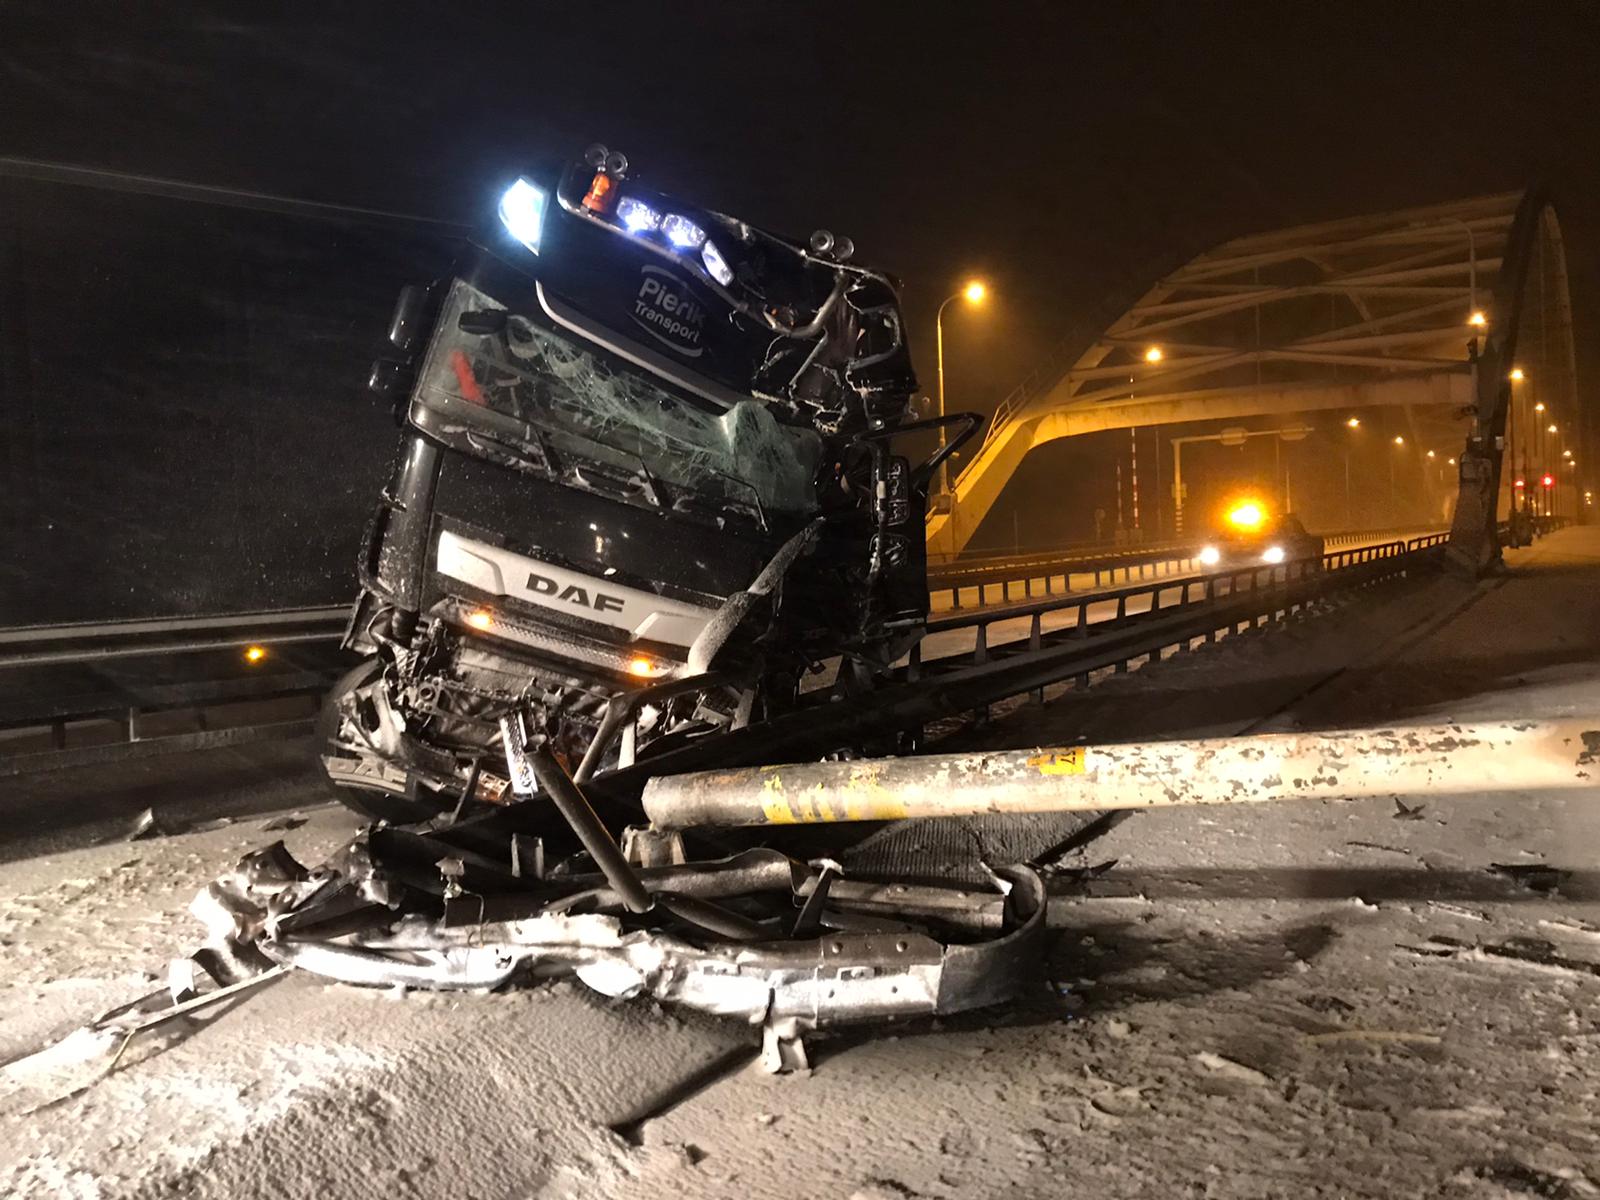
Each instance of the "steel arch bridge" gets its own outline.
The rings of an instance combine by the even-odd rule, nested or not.
[[[1480,567],[1493,558],[1493,517],[1510,503],[1510,480],[1502,487],[1500,463],[1508,419],[1519,443],[1516,406],[1536,392],[1551,410],[1575,416],[1577,393],[1566,266],[1560,224],[1545,192],[1539,188],[1245,236],[1223,244],[1162,279],[1091,344],[1047,363],[999,405],[978,448],[927,522],[929,552],[951,556],[962,551],[1027,453],[1048,442],[1103,430],[1378,406],[1424,407],[1472,421],[1462,456],[1462,493],[1457,506],[1457,549]],[[1514,362],[1525,367],[1521,385],[1508,380]],[[1470,520],[1481,544],[1466,551]],[[1531,426],[1531,413],[1519,415],[1522,432]]]

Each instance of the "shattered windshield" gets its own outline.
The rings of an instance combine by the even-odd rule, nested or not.
[[[643,371],[618,362],[512,313],[470,284],[457,279],[446,300],[415,398],[458,420],[480,409],[484,433],[521,431],[516,444],[526,459],[584,487],[599,475],[636,483],[642,496],[660,482],[710,502],[750,508],[756,513],[810,514],[817,506],[812,482],[820,452],[820,440],[813,430],[779,424],[763,402],[749,398],[718,413]]]

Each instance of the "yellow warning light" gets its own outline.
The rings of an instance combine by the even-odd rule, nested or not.
[[[262,661],[267,657],[267,652],[265,648],[259,645],[251,645],[244,652],[243,656],[246,662],[253,665]]]
[[[493,623],[493,617],[490,611],[485,609],[478,609],[469,613],[465,619],[467,624],[476,630],[485,631],[491,628]]]
[[[664,672],[665,666],[647,657],[637,656],[630,660],[627,669],[630,674],[640,677],[654,677]]]
[[[1228,523],[1239,529],[1248,530],[1255,530],[1263,524],[1266,515],[1263,507],[1259,502],[1247,500],[1237,504],[1228,511],[1226,517]]]

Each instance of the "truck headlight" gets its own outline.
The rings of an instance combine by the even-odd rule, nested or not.
[[[617,216],[630,233],[641,234],[655,230],[660,226],[661,216],[647,204],[635,198],[625,196],[620,201],[617,208]]]
[[[538,253],[543,221],[548,199],[547,193],[524,178],[520,178],[503,194],[499,207],[499,216],[507,231],[530,252]]]
[[[701,246],[706,240],[707,235],[701,227],[689,219],[677,214],[667,214],[661,224],[661,231],[673,246],[681,250],[693,250]]]
[[[1221,558],[1220,550],[1216,546],[1208,545],[1202,548],[1198,556],[1200,563],[1207,566],[1215,566],[1220,562]]]
[[[718,283],[725,287],[729,286],[733,279],[733,272],[714,243],[707,239],[702,248],[701,257],[706,270]]]

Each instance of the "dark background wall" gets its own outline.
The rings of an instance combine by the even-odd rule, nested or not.
[[[399,435],[387,407],[363,391],[369,367],[400,286],[446,272],[455,244],[448,234],[350,218],[311,216],[0,176],[0,402],[4,503],[0,540],[0,625],[231,611],[340,602],[351,595],[357,539]]]

